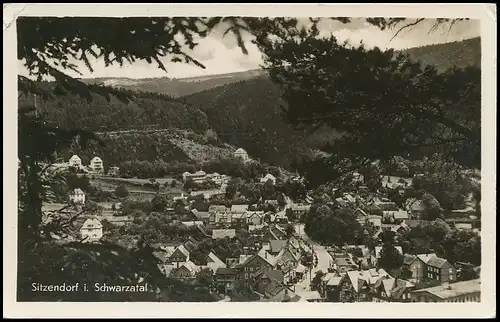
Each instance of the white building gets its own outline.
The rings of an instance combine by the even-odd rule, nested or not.
[[[82,162],[81,158],[76,155],[73,155],[69,160],[69,164],[71,167],[82,168]]]
[[[185,182],[190,179],[194,181],[196,183],[202,183],[206,181],[207,179],[207,174],[202,170],[201,170],[194,173],[185,172],[182,174],[184,182]]]
[[[271,174],[267,173],[269,174],[267,174],[263,177],[260,180],[261,183],[265,183],[269,181],[270,179],[274,186],[276,183],[276,177]]]
[[[238,148],[234,153],[234,155],[236,158],[240,158],[244,161],[248,161],[249,159],[248,153],[243,149],[242,148]]]
[[[84,223],[80,231],[82,238],[88,238],[84,241],[92,242],[93,241],[97,241],[102,238],[103,234],[103,227],[100,221],[96,218],[88,218]]]
[[[84,204],[85,202],[85,193],[79,188],[75,188],[72,193],[69,194],[70,201],[76,204]]]
[[[90,162],[90,168],[95,172],[103,172],[104,170],[103,163],[102,159],[96,156]]]

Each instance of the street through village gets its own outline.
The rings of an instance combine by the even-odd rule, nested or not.
[[[325,247],[315,242],[305,233],[304,228],[304,224],[296,224],[295,229],[296,233],[310,245],[312,245],[313,251],[317,259],[317,265],[312,268],[310,272],[308,271],[304,274],[304,278],[295,285],[295,291],[299,296],[305,292],[311,291],[310,284],[315,275],[318,271],[322,271],[323,273],[327,273],[331,263],[332,259],[330,255],[327,251]]]

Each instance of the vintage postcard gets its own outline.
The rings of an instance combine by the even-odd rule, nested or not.
[[[4,317],[410,317],[493,317],[496,313],[495,301],[496,53],[496,7],[486,4],[417,4],[268,5],[240,4],[4,4]]]

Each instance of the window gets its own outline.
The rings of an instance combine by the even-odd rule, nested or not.
[[[454,276],[452,273],[449,277],[449,280],[452,281],[454,280]]]
[[[449,268],[449,274],[453,274],[453,268]]]

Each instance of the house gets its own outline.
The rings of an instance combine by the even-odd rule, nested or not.
[[[351,270],[355,269],[360,266],[353,260],[353,259],[351,254],[347,253],[342,253],[328,252],[331,257],[333,258],[332,263],[332,268],[339,274],[343,274]]]
[[[271,277],[266,276],[265,278],[259,280],[256,287],[259,294],[264,298],[259,301],[268,302],[296,302],[300,300],[300,297],[296,294],[288,287],[281,282]]]
[[[192,216],[197,220],[202,221],[200,222],[207,223],[209,220],[210,214],[209,212],[205,212],[199,211],[196,209],[192,209],[191,212]]]
[[[207,174],[202,170],[196,172],[195,173],[185,172],[182,175],[184,183],[185,182],[189,180],[191,180],[196,183],[201,183],[205,182],[207,178]]]
[[[405,222],[403,222],[396,226],[391,228],[391,232],[392,231],[395,233],[400,234],[411,229]]]
[[[232,205],[230,209],[230,212],[233,213],[241,213],[239,214],[246,213],[248,210],[249,207],[250,206],[242,204],[244,205]]]
[[[230,211],[230,208],[227,207],[223,205],[210,205],[208,209],[208,211],[210,214],[219,213],[225,213]]]
[[[120,168],[116,166],[112,166],[108,168],[108,175],[111,176],[119,176],[120,174]]]
[[[340,302],[366,302],[372,301],[372,297],[371,292],[373,287],[378,280],[389,275],[385,270],[372,268],[368,270],[354,270],[346,272],[339,284],[340,292]]]
[[[379,228],[382,226],[382,216],[374,215],[367,215],[366,217],[362,217],[357,219],[358,222],[362,225],[366,223],[371,223],[374,227]]]
[[[251,212],[253,213],[249,213],[247,217],[247,223],[251,225],[257,226],[262,225],[263,219],[263,212]]]
[[[445,259],[435,256],[428,260],[427,265],[427,278],[433,280],[441,282],[452,282],[457,280],[456,269],[452,266],[450,262]]]
[[[269,249],[269,253],[274,256],[280,253],[287,243],[287,240],[270,240],[269,243],[270,247]]]
[[[381,198],[375,197],[370,203],[370,204],[383,211],[394,211],[398,210],[398,206],[393,202],[385,198]]]
[[[457,303],[474,302],[481,302],[481,282],[479,278],[472,280],[454,283],[450,283],[446,282],[441,285],[433,287],[411,291],[411,302],[453,302]]]
[[[82,160],[77,155],[73,155],[69,160],[69,162],[68,162],[70,167],[74,167],[79,169],[83,167],[82,162]]]
[[[247,152],[243,149],[242,148],[238,148],[234,153],[234,157],[236,158],[240,158],[243,161],[247,161],[249,160],[249,156]]]
[[[271,200],[265,200],[264,204],[269,205],[271,205],[275,207],[279,207],[279,204],[277,200],[273,199]]]
[[[281,270],[284,274],[284,279],[289,282],[295,277],[295,269],[300,259],[300,254],[289,245],[286,245],[276,256],[277,264],[277,268]]]
[[[335,273],[327,273],[321,278],[320,293],[324,299],[330,302],[340,302],[340,291],[339,287],[342,277]]]
[[[81,233],[82,238],[86,238],[85,241],[92,242],[93,242],[97,241],[101,239],[103,235],[103,227],[100,221],[96,218],[88,218],[83,224],[80,230],[80,235]]]
[[[372,262],[375,266],[380,258],[381,252],[381,251],[383,247],[381,246],[376,246],[375,248],[374,255],[372,258]],[[402,256],[403,254],[403,250],[401,246],[393,246]]]
[[[191,236],[183,243],[183,244],[187,251],[190,252],[191,252],[198,248],[200,242],[199,242]]]
[[[227,268],[227,265],[218,257],[212,252],[210,252],[207,256],[206,258],[207,266],[208,267],[215,273],[219,268]]]
[[[225,292],[229,289],[233,288],[238,276],[239,272],[240,271],[236,268],[226,267],[221,267],[216,270],[215,275],[215,279],[218,284],[223,286]]]
[[[427,265],[431,258],[438,257],[433,252],[429,254],[417,254],[419,255],[406,254],[404,255],[403,264],[405,266],[408,268],[412,275],[411,276],[410,281],[415,282],[419,282],[428,278]]]
[[[405,220],[411,219],[407,211],[399,209],[400,210],[390,211],[383,211],[383,219],[384,221],[389,220],[390,222],[399,223]]]
[[[173,269],[170,275],[171,276],[180,279],[189,279],[195,277],[196,273],[201,272],[201,268],[189,260],[188,262],[183,263],[178,267]]]
[[[349,203],[355,203],[356,201],[356,200],[352,195],[348,193],[344,193],[343,195],[343,199],[347,201]]]
[[[258,277],[262,271],[273,269],[277,266],[277,260],[265,250],[261,250],[256,254],[249,257],[243,263],[239,265],[240,270],[240,274],[239,278],[247,282],[247,283],[253,281],[257,275]]]
[[[76,204],[84,204],[85,202],[85,193],[79,188],[75,188],[69,196],[70,201]]]
[[[410,293],[414,290],[415,286],[408,281],[402,279],[394,278],[387,276],[378,280],[375,284],[373,288],[373,292],[374,294],[372,298],[372,302],[411,302],[411,297]]]
[[[97,157],[92,158],[89,165],[93,172],[102,173],[104,172],[104,168],[102,159],[96,156]]]
[[[199,226],[203,225],[204,223],[201,221],[183,221],[180,223],[186,226],[186,227]]]
[[[269,173],[267,174],[263,177],[260,179],[260,183],[267,183],[269,180],[274,186],[276,183],[276,177]]]
[[[220,212],[222,213],[217,212],[215,213],[211,213],[209,216],[209,223],[216,224],[230,224],[232,221],[233,214],[232,214],[228,212]]]
[[[215,239],[221,239],[226,237],[233,238],[236,236],[236,230],[234,229],[214,229],[212,232],[212,238]]]
[[[270,241],[271,240],[282,240],[287,238],[287,234],[286,233],[282,228],[277,225],[274,225],[270,226],[264,237],[264,240]]]
[[[290,208],[289,208],[292,212],[296,218],[299,218],[308,212],[310,208],[310,205],[293,204]]]
[[[176,263],[178,267],[179,263],[185,263],[189,261],[190,252],[188,251],[184,245],[179,245],[169,257],[169,261],[172,263]]]
[[[323,302],[324,300],[324,299],[318,291],[303,291],[305,292],[301,292],[300,295],[301,298],[299,302]]]
[[[412,218],[416,218],[417,219],[421,217],[421,215],[425,210],[425,206],[422,200],[417,199],[413,198],[411,198],[405,201],[405,208],[409,213]]]

